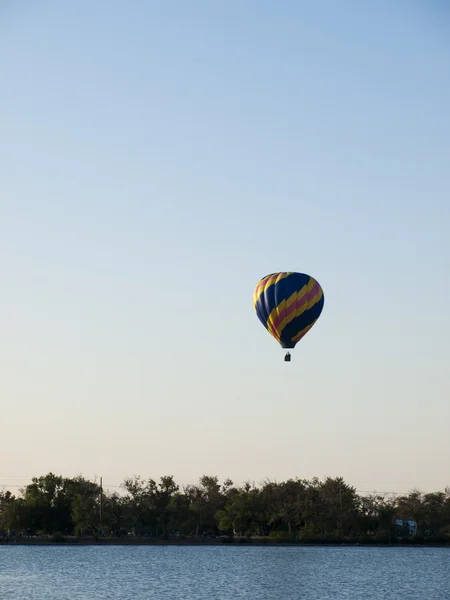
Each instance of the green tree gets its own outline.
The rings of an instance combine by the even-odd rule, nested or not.
[[[50,534],[57,532],[70,532],[73,526],[72,522],[70,501],[66,494],[66,487],[67,481],[63,477],[48,473],[47,475],[32,479],[32,483],[26,486],[23,492],[23,501],[24,503],[21,520],[21,527],[28,529],[32,529]]]
[[[100,525],[100,495],[101,489],[99,484],[87,480],[81,476],[66,481],[66,495],[70,500],[72,519],[75,532],[78,535],[94,535],[99,531]]]
[[[247,536],[258,535],[261,531],[263,508],[263,504],[261,491],[247,483],[243,487],[238,489],[236,493],[232,494],[228,502],[223,510],[219,510],[217,514],[219,528],[234,535]]]
[[[179,491],[179,487],[174,480],[173,476],[169,475],[160,478],[159,484],[156,484],[153,480],[149,480],[149,488],[159,519],[159,524],[162,535],[166,535],[166,526],[168,518],[169,518],[172,496]]]
[[[155,482],[152,480],[147,481],[142,480],[140,476],[124,480],[123,486],[127,493],[122,505],[122,512],[123,520],[122,527],[139,535],[157,531],[158,518],[157,509],[155,505],[154,490]]]

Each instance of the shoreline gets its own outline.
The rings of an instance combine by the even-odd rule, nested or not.
[[[252,539],[238,538],[233,540],[223,539],[182,539],[138,538],[86,538],[71,536],[66,536],[56,540],[50,537],[36,538],[18,538],[10,540],[0,540],[0,546],[123,546],[200,546],[263,547],[379,547],[391,548],[400,547],[431,547],[450,548],[450,542],[437,542],[430,541],[416,542],[394,541],[390,542],[374,541],[296,541],[280,541],[268,539]]]

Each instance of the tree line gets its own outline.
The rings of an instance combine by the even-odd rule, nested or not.
[[[0,539],[36,536],[96,536],[108,538],[130,537],[198,539],[217,538],[227,541],[259,538],[264,540],[310,542],[354,541],[382,543],[412,539],[416,542],[450,542],[450,488],[444,492],[422,493],[416,490],[395,498],[380,494],[361,495],[340,477],[308,480],[298,478],[280,482],[267,481],[258,486],[248,483],[237,487],[229,478],[221,483],[216,476],[203,475],[197,484],[180,487],[172,475],[163,476],[158,481],[136,477],[124,480],[121,493],[104,491],[100,484],[80,476],[67,478],[50,473],[36,478],[16,495],[6,490],[0,491]],[[408,521],[414,522],[413,530]]]

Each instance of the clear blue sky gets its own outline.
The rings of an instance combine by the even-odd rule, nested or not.
[[[441,2],[373,1],[269,2],[264,0],[124,2],[3,1],[0,11],[0,382],[1,389],[0,485],[26,481],[49,470],[66,475],[103,475],[106,484],[117,485],[128,475],[158,476],[169,473],[185,484],[206,473],[236,480],[341,475],[360,490],[443,489],[449,480],[450,363],[450,12]],[[291,364],[283,362],[283,352],[259,322],[252,309],[252,290],[261,277],[278,269],[306,272],[317,278],[325,291],[325,308],[317,324],[296,347]]]

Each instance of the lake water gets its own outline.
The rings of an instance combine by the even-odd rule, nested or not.
[[[146,546],[126,547],[108,546],[59,547],[0,546],[0,599],[17,600],[251,600],[450,600],[450,548],[376,548],[354,547],[350,548],[294,547],[150,547]]]

